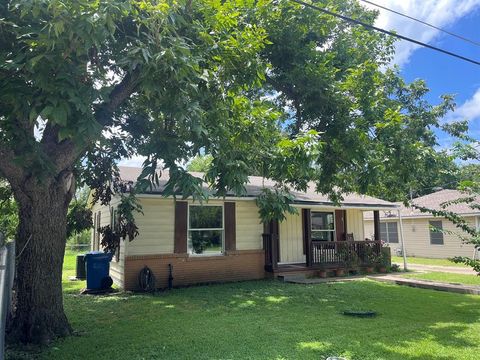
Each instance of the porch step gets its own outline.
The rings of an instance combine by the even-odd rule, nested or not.
[[[306,277],[306,275],[302,273],[298,274],[280,274],[276,277],[280,280],[282,280],[285,282],[287,282],[296,283],[305,281]]]

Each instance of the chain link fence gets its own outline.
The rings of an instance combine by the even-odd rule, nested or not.
[[[88,252],[92,249],[91,248],[90,244],[66,244],[66,250],[67,252],[78,253],[83,253]]]
[[[5,357],[5,335],[7,318],[10,312],[10,309],[12,297],[12,290],[14,281],[15,269],[15,242],[10,242],[0,248],[0,359],[3,360]],[[3,243],[3,235],[0,233],[0,237]]]

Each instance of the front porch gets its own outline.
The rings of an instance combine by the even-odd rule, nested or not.
[[[336,210],[331,212],[335,219],[332,237],[335,241],[324,240],[320,241],[312,239],[312,209],[301,209],[301,236],[293,236],[293,240],[296,244],[293,248],[297,255],[292,262],[285,261],[285,249],[281,249],[282,246],[291,246],[292,242],[292,234],[281,234],[281,228],[278,222],[273,221],[264,225],[263,246],[265,254],[265,270],[276,275],[284,273],[306,273],[314,275],[319,271],[332,271],[337,269],[359,270],[374,266],[375,259],[382,259],[382,242],[380,238],[380,232],[378,210],[374,211],[375,232],[373,240],[355,241],[347,226],[346,210]],[[291,238],[289,243],[280,240],[282,236]]]

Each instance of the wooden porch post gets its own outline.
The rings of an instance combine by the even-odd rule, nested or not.
[[[278,220],[272,220],[270,223],[270,232],[272,244],[271,248],[272,254],[272,269],[277,269],[278,267],[279,255],[279,224]]]
[[[380,215],[378,210],[375,210],[373,211],[374,215],[374,240],[379,241],[381,236],[380,235]]]
[[[270,272],[278,268],[279,252],[279,226],[278,221],[271,221],[264,224],[264,239],[265,261],[265,269]]]

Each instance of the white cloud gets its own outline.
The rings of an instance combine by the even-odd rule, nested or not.
[[[462,104],[455,109],[455,111],[451,112],[446,118],[447,121],[455,120],[459,120],[466,119],[471,123],[472,121],[480,118],[480,88],[478,88],[471,98],[467,100]]]
[[[447,28],[463,17],[480,7],[480,0],[382,0],[372,0],[372,2],[419,19],[441,28]],[[389,30],[394,30],[399,34],[433,45],[437,39],[445,34],[439,31],[412,20],[368,4],[364,2],[360,3],[370,9],[379,10],[380,14],[375,23],[376,26]],[[396,44],[396,53],[393,62],[401,66],[408,63],[409,59],[412,54],[419,46],[403,40],[399,40]]]

